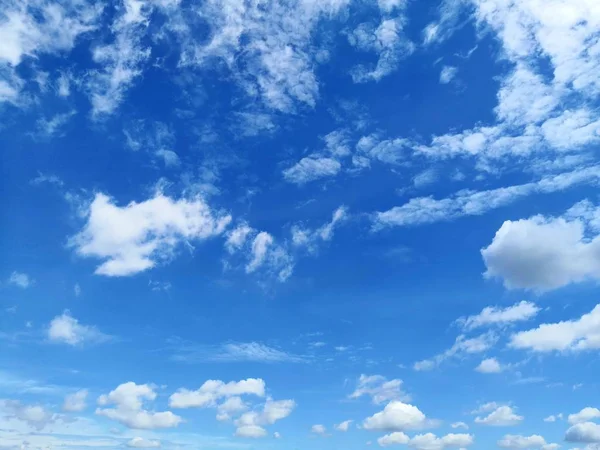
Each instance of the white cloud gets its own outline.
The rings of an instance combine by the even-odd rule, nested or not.
[[[563,414],[562,413],[555,415],[551,415],[543,419],[545,421],[543,422],[553,423],[559,420],[562,420],[563,418]]]
[[[160,448],[161,444],[159,440],[151,440],[140,437],[135,437],[126,443],[128,447],[137,448]]]
[[[375,230],[395,226],[407,226],[424,224],[450,220],[465,216],[481,215],[489,211],[512,203],[521,198],[538,193],[549,193],[561,191],[580,184],[597,182],[600,177],[600,166],[590,166],[585,168],[550,176],[546,176],[535,182],[484,191],[463,190],[450,197],[437,200],[432,197],[420,197],[412,199],[404,205],[395,207],[383,212],[377,212],[373,217]]]
[[[271,363],[282,362],[299,363],[307,361],[301,356],[289,353],[277,348],[271,347],[261,343],[255,342],[232,342],[223,344],[215,347],[207,346],[198,346],[184,342],[174,341],[174,347],[175,353],[173,357],[174,360],[186,362],[202,362],[206,361],[226,363],[233,362],[256,362]]]
[[[470,446],[474,443],[474,436],[467,434],[449,434],[439,438],[435,435],[431,433],[417,435],[410,439],[408,446],[417,450],[443,450],[449,448],[464,448]]]
[[[176,167],[180,165],[180,160],[178,155],[174,151],[166,149],[160,149],[155,152],[156,156],[162,158],[166,167]]]
[[[316,424],[311,427],[311,433],[318,435],[323,436],[327,435],[327,431],[325,426],[321,424]]]
[[[284,179],[289,182],[300,185],[323,178],[336,176],[341,170],[341,163],[335,159],[328,157],[315,156],[306,157],[287,169],[286,168],[283,172]]]
[[[525,436],[519,435],[505,435],[502,439],[497,442],[498,446],[501,448],[518,450],[519,449],[535,449],[550,450],[558,448],[557,444],[547,444],[544,438],[538,435]]]
[[[230,216],[220,212],[215,212],[200,198],[174,200],[158,192],[154,197],[140,203],[132,202],[120,208],[108,197],[103,194],[97,194],[87,210],[87,223],[82,231],[70,239],[69,246],[74,247],[79,255],[105,260],[96,270],[96,274],[111,276],[128,276],[150,269],[158,263],[171,257],[178,244],[185,242],[202,241],[222,233],[231,220]]]
[[[359,83],[371,81],[378,81],[395,71],[401,60],[413,53],[415,46],[404,34],[406,20],[402,15],[395,18],[384,18],[377,27],[370,23],[362,23],[348,36],[350,44],[360,50],[378,53],[379,57],[376,67],[367,67],[363,65],[356,66],[351,73],[354,82]]]
[[[422,371],[431,370],[437,367],[442,363],[451,358],[459,358],[468,355],[482,353],[490,349],[497,342],[498,338],[496,334],[491,331],[472,338],[468,338],[464,335],[459,335],[456,340],[453,346],[444,352],[433,357],[433,358],[416,362],[413,367],[416,371]]]
[[[88,391],[86,389],[82,389],[72,394],[67,395],[64,402],[63,406],[63,410],[69,412],[78,412],[83,411],[86,407],[86,400],[88,395]]]
[[[33,284],[33,280],[29,276],[28,274],[20,272],[13,271],[8,279],[8,283],[21,288],[25,289],[29,287]]]
[[[496,358],[489,358],[483,360],[475,370],[481,373],[488,374],[499,373],[503,371],[504,367],[500,364]]]
[[[293,226],[291,231],[292,235],[292,244],[296,247],[302,247],[307,248],[310,252],[315,252],[319,241],[330,241],[336,228],[344,221],[347,220],[348,216],[347,207],[342,206],[334,211],[331,221],[327,223],[315,230],[311,230],[303,228],[297,225]]]
[[[439,79],[440,84],[449,84],[456,76],[458,72],[458,68],[457,67],[449,66],[444,66],[441,71]]]
[[[517,425],[523,421],[523,417],[516,414],[511,407],[506,405],[504,406],[500,406],[488,415],[484,417],[476,417],[475,420],[476,423],[485,425],[494,426],[512,426]]]
[[[385,407],[383,411],[377,413],[372,416],[365,419],[362,425],[366,430],[396,431],[404,431],[414,429],[420,429],[427,426],[431,423],[422,412],[415,406],[398,401],[391,401]]]
[[[580,412],[573,414],[568,415],[568,423],[572,425],[579,424],[577,423],[588,422],[600,418],[600,409],[591,407],[585,407]]]
[[[248,405],[238,396],[228,398],[222,403],[217,406],[217,420],[221,421],[225,421],[230,420],[232,416],[242,412],[248,409]]]
[[[232,382],[226,383],[220,380],[207,380],[198,390],[192,391],[185,389],[180,389],[169,397],[169,407],[174,408],[207,407],[214,407],[220,399],[231,400],[241,395],[251,395],[259,397],[264,397],[265,393],[265,382],[261,379],[248,379],[237,382]],[[234,403],[222,403],[218,408],[224,412],[233,412]],[[240,410],[238,407],[234,409]]]
[[[353,420],[347,420],[335,425],[335,428],[337,431],[346,432],[349,430],[351,423],[352,425]]]
[[[404,392],[402,390],[402,380],[398,379],[388,380],[384,377],[380,375],[367,375],[361,374],[358,380],[357,385],[353,393],[349,395],[349,398],[354,399],[359,398],[365,395],[370,396],[374,404],[379,404],[393,400],[408,400],[409,396]]]
[[[0,409],[6,417],[16,419],[24,422],[38,431],[43,430],[48,425],[55,423],[59,418],[59,416],[50,412],[43,407],[38,405],[25,405],[18,401],[10,400],[0,400]]]
[[[103,395],[98,398],[98,403],[100,406],[115,405],[115,408],[96,408],[96,414],[103,416],[116,421],[130,428],[137,429],[154,429],[171,428],[177,426],[184,420],[170,411],[159,412],[151,411],[144,409],[144,400],[153,401],[156,399],[157,395],[152,386],[146,384],[138,385],[133,382],[128,382],[118,386],[115,390],[111,391],[108,395]]]
[[[582,422],[584,423],[579,423],[569,428],[566,433],[565,438],[566,442],[591,443],[600,443],[600,425],[590,422]]]
[[[237,428],[236,432],[236,436],[247,437],[252,437],[256,438],[266,436],[267,432],[263,427],[272,424],[289,416],[296,407],[296,403],[292,400],[284,400],[276,401],[268,397],[266,402],[263,406],[262,411],[251,411],[243,414],[234,422]]]
[[[536,316],[540,309],[534,303],[526,301],[521,302],[505,308],[497,307],[486,307],[480,313],[476,315],[458,319],[458,323],[467,330],[472,330],[481,327],[496,325],[507,325],[517,322],[526,321]]]
[[[78,320],[72,317],[69,311],[65,310],[62,315],[55,317],[50,323],[47,332],[47,336],[50,341],[54,342],[67,344],[73,346],[83,345],[89,343],[94,343],[103,342],[109,340],[110,336],[104,334],[92,326],[80,324]]]
[[[600,348],[600,305],[598,305],[589,313],[585,314],[578,319],[549,324],[542,324],[537,328],[530,330],[516,333],[511,336],[510,346],[514,348],[526,349],[538,352],[565,351],[582,351]]]
[[[275,432],[274,431],[273,436],[275,439],[279,439],[281,438],[281,434],[279,432]]]
[[[503,279],[506,287],[532,289],[543,291],[559,288],[568,284],[593,279],[600,279],[600,260],[597,249],[600,245],[599,230],[595,222],[599,209],[587,201],[577,204],[566,213],[564,217],[545,217],[540,215],[516,221],[505,221],[496,234],[491,244],[481,251],[487,270],[486,277],[497,277]]]
[[[432,184],[437,181],[438,177],[438,172],[434,169],[429,169],[424,171],[423,171],[413,177],[413,183],[416,188],[422,188]]]
[[[401,432],[394,432],[389,434],[388,434],[381,437],[377,439],[378,444],[382,447],[386,447],[394,445],[403,445],[409,443],[410,439],[405,433]]]
[[[463,429],[468,430],[469,428],[469,427],[466,423],[462,422],[456,422],[451,424],[451,428],[456,429]]]

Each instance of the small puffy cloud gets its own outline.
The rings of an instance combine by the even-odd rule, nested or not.
[[[559,288],[569,284],[592,279],[600,279],[600,239],[598,235],[598,208],[589,202],[585,201],[574,206],[562,217],[546,217],[538,215],[528,219],[504,222],[496,234],[491,244],[481,251],[487,270],[484,275],[489,278],[501,278],[507,288],[519,288],[546,291]]]
[[[402,387],[403,381],[399,379],[388,380],[384,377],[380,375],[368,375],[362,374],[358,380],[356,388],[353,393],[349,395],[349,398],[354,399],[359,398],[365,395],[371,397],[374,404],[379,404],[393,400],[407,400],[408,398],[407,394],[402,391]]]
[[[336,176],[342,168],[340,162],[333,158],[327,157],[310,156],[302,159],[297,163],[291,167],[283,171],[284,179],[289,182],[300,185],[323,178]]]
[[[490,349],[496,343],[498,338],[496,334],[490,331],[479,336],[468,338],[464,335],[458,336],[453,346],[444,352],[433,357],[433,358],[416,362],[413,366],[414,370],[423,371],[433,370],[445,361],[451,358],[460,357],[467,355],[477,354],[482,353]]]
[[[484,360],[474,369],[478,372],[486,374],[500,373],[504,370],[503,366],[500,364],[496,358],[489,358]]]
[[[324,425],[320,424],[316,424],[311,427],[311,433],[322,436],[325,436],[327,433],[326,428]]]
[[[212,211],[202,198],[174,200],[158,192],[154,197],[140,203],[132,202],[125,206],[120,207],[104,194],[97,194],[87,210],[87,223],[82,231],[70,239],[69,245],[74,248],[80,256],[97,258],[105,261],[96,270],[96,274],[111,276],[128,276],[150,269],[158,263],[170,259],[179,243],[205,240],[222,233],[231,220],[230,215]]]
[[[377,440],[378,444],[382,447],[386,447],[394,445],[403,445],[409,443],[410,439],[405,433],[401,432],[394,432],[389,434],[388,434],[381,437]]]
[[[347,420],[335,425],[335,428],[337,431],[346,432],[349,430],[351,423],[352,425],[353,420]]]
[[[565,438],[566,442],[587,443],[600,443],[600,425],[592,422],[582,422],[584,423],[579,423],[569,428],[566,433]]]
[[[86,400],[88,395],[88,391],[86,389],[82,389],[72,394],[67,395],[64,402],[63,407],[63,411],[72,412],[78,412],[83,411],[86,407]]]
[[[235,396],[226,399],[225,401],[217,406],[217,420],[221,421],[225,421],[230,420],[232,416],[242,412],[248,409],[248,405],[239,396]]]
[[[417,450],[443,450],[449,448],[457,448],[462,449],[472,445],[474,442],[474,436],[467,434],[449,434],[442,437],[438,437],[431,433],[415,435],[408,443],[408,446]]]
[[[235,421],[236,429],[236,436],[243,437],[259,438],[266,436],[267,432],[264,428],[264,426],[270,425],[289,416],[295,408],[296,404],[294,400],[282,400],[276,401],[268,397],[261,410],[250,411],[243,414]]]
[[[265,382],[261,379],[250,379],[252,378],[236,382],[234,381],[226,383],[220,380],[207,380],[199,389],[192,391],[185,389],[180,389],[169,397],[169,406],[172,408],[215,407],[218,400],[225,398],[234,402],[221,404],[219,407],[223,412],[231,412],[233,407],[241,404],[233,405],[237,401],[232,399],[242,395],[251,395],[261,397],[265,397]]]
[[[471,330],[482,327],[495,325],[500,326],[507,325],[518,322],[526,321],[536,316],[540,310],[534,303],[526,301],[521,302],[505,308],[497,307],[486,307],[479,314],[463,318],[458,319],[457,323],[467,330]]]
[[[505,435],[502,439],[497,442],[498,446],[501,448],[513,450],[528,449],[532,449],[551,450],[559,447],[555,444],[547,444],[544,438],[538,435],[525,436],[519,435]]]
[[[505,406],[500,406],[488,415],[484,417],[476,417],[475,420],[476,423],[485,425],[494,426],[512,426],[517,425],[523,421],[523,417],[518,415],[514,412],[512,407],[504,405]]]
[[[458,68],[451,66],[444,66],[441,71],[440,73],[439,82],[442,84],[449,84],[456,76],[458,72]]]
[[[274,431],[273,436],[275,439],[279,439],[281,438],[281,434],[279,432],[275,432]]]
[[[377,413],[372,416],[365,419],[362,425],[366,430],[397,431],[403,431],[424,428],[429,422],[425,415],[415,406],[398,401],[392,401],[385,406],[383,411]]]
[[[101,406],[114,405],[114,408],[97,408],[95,412],[100,415],[116,421],[130,428],[137,429],[154,429],[171,428],[177,426],[184,420],[170,411],[157,412],[144,409],[144,401],[154,401],[157,395],[152,386],[146,384],[138,385],[133,382],[128,382],[118,386],[115,390],[111,391],[108,395],[99,396],[98,403]]]
[[[600,418],[600,409],[591,407],[586,407],[579,412],[574,414],[570,414],[567,419],[569,424],[573,425],[584,422],[588,422]]]
[[[434,183],[438,178],[438,174],[436,170],[432,169],[428,169],[416,175],[413,179],[413,183],[416,188],[422,188]]]
[[[314,230],[304,229],[297,225],[293,226],[291,231],[292,235],[292,244],[296,247],[302,247],[307,248],[310,252],[315,252],[317,248],[317,244],[324,241],[326,242],[332,239],[336,227],[348,218],[347,207],[342,206],[334,211],[331,221]]]
[[[23,289],[25,289],[29,287],[33,284],[33,280],[29,276],[28,274],[20,272],[13,271],[8,279],[8,283]]]
[[[563,414],[562,413],[555,415],[551,415],[543,419],[545,421],[543,422],[553,423],[559,420],[562,420],[563,418]]]
[[[451,424],[451,428],[456,429],[463,429],[468,430],[469,428],[469,426],[464,422],[456,422]]]
[[[69,311],[65,310],[62,315],[55,317],[50,323],[47,332],[47,336],[50,341],[58,343],[62,343],[74,346],[82,345],[90,343],[97,343],[109,340],[110,336],[104,334],[92,326],[80,324],[78,320],[71,316]]]
[[[137,448],[160,448],[161,444],[159,440],[153,440],[145,439],[141,437],[135,437],[126,443],[128,447]]]
[[[512,335],[509,345],[514,348],[531,350],[537,352],[568,351],[579,351],[590,350],[600,348],[600,305],[598,305],[589,313],[585,314],[578,319],[564,321],[550,324],[542,324],[538,327],[531,330],[519,332]]]
[[[13,418],[22,421],[39,431],[43,430],[46,426],[55,422],[59,417],[59,416],[46,410],[44,407],[37,405],[25,405],[18,401],[10,400],[0,400],[0,410],[6,418]]]

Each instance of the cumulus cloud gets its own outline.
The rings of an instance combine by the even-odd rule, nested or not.
[[[505,435],[502,439],[497,442],[498,446],[505,449],[512,449],[516,450],[521,449],[534,449],[551,450],[559,448],[558,444],[547,444],[545,439],[539,435],[524,436],[520,435]]]
[[[449,434],[442,437],[438,437],[432,433],[420,434],[410,438],[405,434],[401,432],[394,432],[378,439],[378,444],[382,447],[386,447],[394,445],[406,445],[417,450],[443,450],[447,448],[465,448],[474,444],[474,436],[467,434]]]
[[[346,432],[349,430],[351,423],[352,425],[353,420],[347,420],[335,425],[335,428],[337,431]]]
[[[316,424],[311,427],[311,433],[322,436],[326,436],[327,435],[327,431],[325,426],[321,424]]]
[[[580,412],[568,415],[568,423],[572,425],[579,424],[577,423],[588,422],[600,418],[600,409],[591,407],[585,407]]]
[[[86,407],[86,400],[88,395],[88,391],[86,389],[82,389],[72,394],[67,395],[63,404],[63,410],[69,412],[78,412],[83,411]]]
[[[472,330],[480,327],[501,325],[507,325],[518,322],[526,321],[536,316],[540,309],[534,303],[526,301],[521,302],[505,308],[497,307],[486,307],[479,314],[458,319],[457,323],[467,330]]]
[[[365,419],[362,424],[363,428],[369,430],[392,431],[403,431],[415,429],[421,429],[430,425],[431,421],[426,418],[425,414],[420,411],[418,407],[395,400],[388,403],[385,407],[383,411],[377,413],[372,416]]]
[[[289,416],[295,408],[296,404],[294,400],[282,400],[276,401],[268,397],[261,410],[255,410],[244,413],[234,422],[236,426],[236,436],[257,438],[266,436],[267,432],[264,427],[272,424]]]
[[[212,407],[216,406],[218,401],[222,399],[230,400],[241,395],[251,395],[259,397],[264,397],[265,393],[265,382],[261,379],[247,379],[236,382],[233,381],[226,383],[220,380],[208,380],[197,390],[191,391],[187,389],[180,389],[169,397],[169,407],[174,408],[207,407]],[[232,403],[228,404],[220,404],[220,409],[231,411]]]
[[[128,276],[150,269],[160,262],[171,258],[177,246],[182,243],[206,240],[223,232],[231,220],[230,215],[212,211],[202,198],[174,200],[158,192],[154,197],[140,203],[132,202],[125,206],[120,207],[104,194],[97,194],[87,210],[87,221],[82,231],[71,238],[69,244],[81,256],[105,260],[96,270],[96,274],[108,276]]]
[[[161,444],[159,440],[155,440],[147,439],[140,437],[135,437],[127,442],[127,447],[138,448],[160,448]]]
[[[284,179],[289,182],[300,185],[323,178],[336,176],[341,170],[341,163],[335,159],[327,157],[321,157],[315,156],[313,157],[306,157],[287,169],[286,168],[283,172]]]
[[[453,346],[444,352],[437,355],[430,359],[423,360],[415,363],[413,368],[418,371],[432,370],[450,358],[460,358],[469,355],[482,353],[490,349],[497,342],[498,338],[496,334],[490,331],[476,337],[468,338],[464,335],[458,335]]]
[[[517,425],[522,422],[524,418],[520,416],[515,413],[512,407],[504,405],[497,408],[488,415],[484,417],[476,417],[475,422],[479,424],[493,426],[512,426]]]
[[[516,221],[505,221],[497,232],[491,244],[481,251],[487,269],[485,276],[491,278],[501,278],[507,288],[521,288],[545,291],[562,287],[571,283],[600,278],[600,261],[597,248],[600,244],[597,218],[599,209],[587,201],[576,204],[562,217],[545,217],[540,215]]]
[[[56,316],[50,323],[47,332],[48,339],[53,342],[67,344],[73,346],[95,343],[104,342],[110,339],[111,337],[99,331],[96,327],[82,324],[75,318],[71,316],[71,314],[67,309],[60,316]]]
[[[496,358],[487,358],[482,361],[476,368],[475,370],[481,373],[490,374],[503,372],[504,368],[498,361]]]
[[[39,405],[23,405],[20,401],[10,400],[0,400],[0,408],[6,417],[16,419],[24,422],[38,431],[43,430],[48,425],[55,423],[59,418],[59,416],[49,411],[45,408]]]
[[[356,388],[349,396],[349,398],[354,399],[364,396],[369,396],[374,404],[379,404],[393,400],[408,400],[409,396],[402,390],[403,381],[399,379],[388,380],[384,377],[380,375],[369,375],[361,374],[358,380]]]
[[[578,319],[562,321],[557,323],[546,324],[542,324],[537,328],[516,333],[511,336],[510,346],[514,348],[530,350],[537,352],[568,351],[579,351],[590,350],[600,348],[600,305],[598,305],[589,313],[585,314]]]
[[[566,433],[565,438],[566,442],[587,443],[600,443],[600,425],[592,422],[582,422],[584,423],[579,423],[569,428]]]
[[[127,382],[119,386],[108,394],[98,397],[98,404],[101,406],[114,405],[114,408],[97,408],[95,413],[116,421],[130,428],[137,429],[159,429],[176,427],[184,420],[170,411],[157,412],[144,409],[144,401],[154,401],[157,395],[153,387],[147,384],[139,385],[133,382]]]

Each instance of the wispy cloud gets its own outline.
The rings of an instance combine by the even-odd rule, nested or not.
[[[191,363],[211,362],[232,363],[238,362],[289,363],[303,363],[308,362],[308,357],[294,354],[281,349],[257,342],[230,342],[212,346],[198,345],[175,338],[169,340],[169,345],[173,352],[172,360]]]

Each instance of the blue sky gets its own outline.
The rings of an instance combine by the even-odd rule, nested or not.
[[[324,450],[333,448],[480,449],[600,449],[599,383],[600,315],[596,286],[600,277],[600,162],[600,4],[592,0],[282,0],[144,0],[96,1],[0,0],[0,141],[2,149],[0,260],[0,449],[116,449],[120,448]]]

